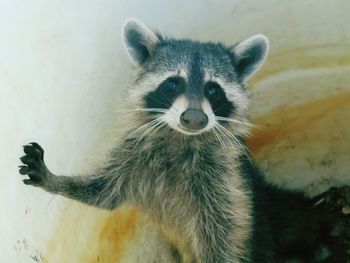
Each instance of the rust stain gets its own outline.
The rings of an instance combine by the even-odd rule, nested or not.
[[[333,114],[342,108],[350,106],[350,93],[346,92],[339,95],[330,97],[296,106],[279,108],[274,111],[262,116],[253,119],[253,123],[263,127],[263,129],[254,129],[248,141],[248,146],[254,154],[258,154],[264,147],[276,143],[284,138],[288,135],[299,133],[317,121],[331,114]]]
[[[288,48],[272,53],[268,58],[267,62],[254,78],[252,81],[252,86],[259,82],[276,74],[292,69],[314,69],[322,67],[323,68],[334,68],[348,66],[350,65],[350,45],[343,44],[345,45],[335,45],[327,46],[323,45],[302,47]]]
[[[107,219],[100,234],[98,247],[99,247],[97,258],[91,261],[91,263],[106,262],[121,262],[123,256],[127,247],[131,245],[136,231],[137,226],[142,225],[142,221],[143,216],[139,211],[134,208],[126,209],[128,208],[122,208],[118,209],[116,214]]]
[[[126,207],[122,206],[114,212],[109,212],[77,204],[70,204],[69,209],[65,210],[56,227],[46,250],[45,257],[49,263],[64,262],[71,263],[111,263],[122,262],[125,255],[126,248],[133,246],[137,239],[138,232],[145,224],[146,218],[135,208]]]

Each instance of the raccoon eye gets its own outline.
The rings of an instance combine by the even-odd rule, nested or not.
[[[168,92],[174,92],[178,91],[179,87],[180,80],[178,80],[180,79],[175,77],[171,77],[166,80],[165,81],[163,84],[163,90],[164,90]]]
[[[217,101],[221,100],[223,98],[224,94],[220,85],[214,82],[208,82],[205,88],[205,92],[209,98],[214,100]]]

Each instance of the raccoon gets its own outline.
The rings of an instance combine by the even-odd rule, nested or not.
[[[314,252],[320,243],[326,243],[329,237],[329,217],[321,209],[314,205],[315,201],[300,193],[278,188],[266,181],[263,174],[253,161],[245,145],[245,140],[251,127],[249,120],[249,95],[245,85],[263,64],[267,56],[269,47],[268,39],[262,35],[255,35],[230,47],[214,42],[205,42],[167,37],[153,31],[139,20],[129,19],[123,27],[123,41],[128,54],[137,68],[136,78],[129,90],[129,106],[133,111],[125,135],[109,154],[106,165],[85,176],[56,176],[44,164],[44,151],[38,143],[31,143],[24,146],[25,155],[21,158],[20,174],[28,176],[23,183],[41,188],[51,193],[64,196],[92,206],[113,210],[124,202],[137,207],[151,218],[174,249],[177,262],[215,263],[282,262],[291,258],[297,258],[306,262],[313,262]]]

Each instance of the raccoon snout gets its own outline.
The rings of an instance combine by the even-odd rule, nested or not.
[[[193,109],[188,109],[182,113],[180,117],[180,121],[183,126],[188,129],[193,130],[199,130],[205,128],[208,123],[208,118],[206,114],[201,110]]]

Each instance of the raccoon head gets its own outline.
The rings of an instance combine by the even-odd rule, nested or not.
[[[124,45],[131,59],[139,69],[135,84],[131,91],[131,96],[141,111],[146,112],[146,116],[152,119],[154,123],[166,125],[183,134],[190,135],[196,135],[230,125],[232,133],[245,134],[247,130],[248,94],[245,88],[246,83],[263,64],[268,52],[268,39],[262,35],[255,35],[231,47],[227,47],[220,43],[194,41],[181,39],[165,38],[153,31],[141,22],[135,19],[131,19],[124,24],[123,33]]]

